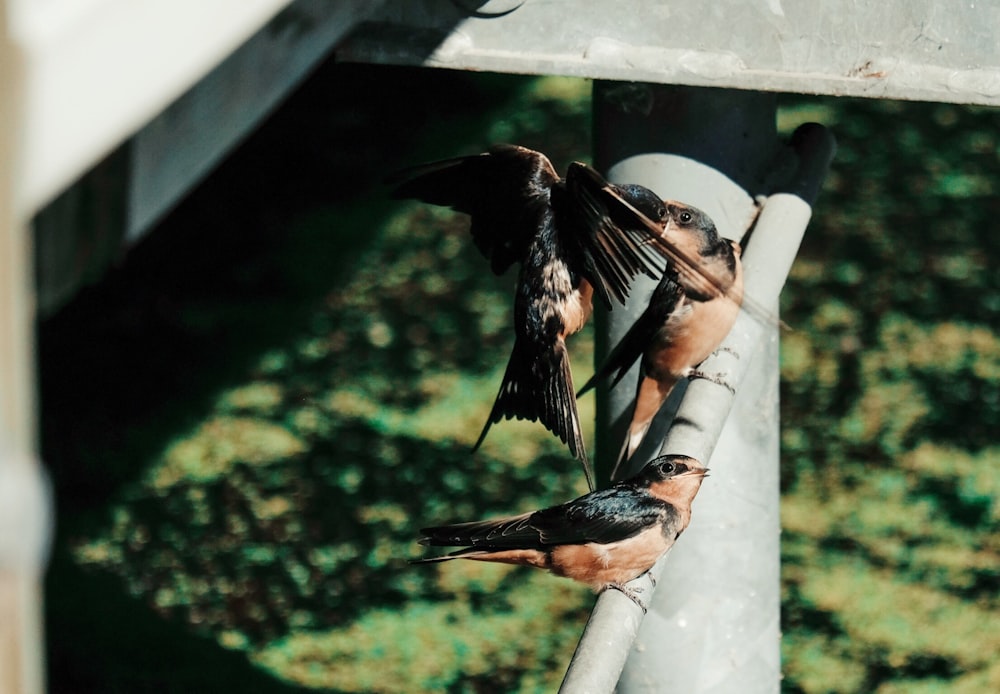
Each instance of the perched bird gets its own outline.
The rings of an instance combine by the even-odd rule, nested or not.
[[[514,346],[491,413],[473,450],[480,446],[493,423],[512,418],[538,421],[562,440],[583,465],[590,490],[595,485],[584,445],[565,340],[583,327],[591,313],[594,294],[610,309],[612,300],[623,304],[632,280],[641,272],[655,278],[668,252],[659,236],[667,224],[667,209],[660,198],[644,186],[608,184],[595,170],[577,161],[569,166],[565,179],[560,178],[547,158],[539,152],[513,145],[496,145],[486,153],[418,166],[401,172],[386,182],[397,184],[392,197],[414,198],[471,215],[472,239],[498,275],[515,263],[520,263],[514,303]]]
[[[669,221],[664,234],[683,254],[695,260],[699,272],[694,272],[688,265],[670,264],[652,295],[648,307],[577,395],[581,395],[598,381],[617,370],[611,385],[617,384],[635,361],[642,357],[632,417],[612,479],[620,467],[638,448],[653,419],[681,378],[711,377],[695,370],[719,345],[731,329],[738,315],[743,298],[743,276],[739,244],[720,237],[711,219],[699,209],[666,200]]]
[[[662,554],[669,549],[690,521],[691,505],[708,470],[697,460],[682,455],[666,455],[653,460],[639,474],[605,489],[589,493],[565,504],[517,516],[421,529],[421,544],[431,546],[464,546],[451,554],[414,560],[413,564],[462,559],[534,566],[587,584],[599,592],[610,587],[620,590],[642,606],[635,595],[623,585],[648,571]]]

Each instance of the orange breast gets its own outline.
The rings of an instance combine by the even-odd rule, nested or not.
[[[603,545],[596,543],[560,546],[551,553],[551,569],[553,573],[591,585],[596,591],[611,583],[624,583],[639,576],[650,568],[669,546],[658,525],[620,542]]]
[[[739,313],[742,294],[742,268],[738,264],[736,276],[727,296],[705,302],[689,301],[664,326],[657,337],[665,346],[653,355],[649,362],[650,376],[661,379],[682,377],[710,356],[730,331]]]

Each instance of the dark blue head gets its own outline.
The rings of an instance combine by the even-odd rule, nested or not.
[[[661,225],[666,224],[668,213],[665,203],[654,192],[647,188],[637,184],[614,185],[619,195],[652,221]]]

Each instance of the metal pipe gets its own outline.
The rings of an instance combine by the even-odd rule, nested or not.
[[[660,452],[685,453],[708,463],[713,471],[695,502],[692,524],[675,548],[654,567],[658,592],[646,575],[633,582],[651,606],[645,620],[636,604],[610,590],[600,596],[564,680],[562,692],[612,692],[658,692],[765,692],[779,689],[779,589],[777,300],[811,213],[807,195],[814,195],[832,156],[832,139],[822,128],[810,127],[795,142],[799,163],[789,185],[794,192],[771,195],[763,207],[744,255],[746,294],[774,315],[771,320],[743,312],[720,351],[702,366],[703,371],[721,373],[737,394],[706,380],[692,381],[664,438],[653,431],[635,457],[644,460]],[[607,168],[611,180],[643,183],[662,195],[702,207],[714,218],[723,236],[739,238],[752,217],[753,200],[743,187],[758,191],[767,186],[767,171],[782,160],[773,127],[774,103],[753,94],[679,88],[650,88],[648,107],[625,115],[606,99],[612,88],[595,89],[598,166]],[[599,391],[598,432],[614,432],[598,444],[599,470],[604,470],[617,451],[632,393],[633,374],[611,393]],[[644,305],[651,287],[633,294],[637,306],[610,314],[604,347],[618,339]],[[743,185],[689,156],[637,153],[636,134],[651,140],[647,150],[672,149],[695,155],[692,149],[707,148],[704,158],[725,169]],[[675,146],[663,141],[701,127],[706,131]],[[621,145],[604,143],[611,133],[625,132]],[[671,418],[660,416],[661,433]],[[725,128],[713,139],[713,126]],[[730,408],[738,414],[727,422]],[[660,123],[643,122],[660,116]]]

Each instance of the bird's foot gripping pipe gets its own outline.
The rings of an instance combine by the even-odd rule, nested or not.
[[[687,376],[689,380],[698,379],[703,379],[724,387],[731,393],[735,395],[735,388],[725,380],[726,373],[709,373],[696,370],[691,370]]]
[[[631,588],[621,583],[608,583],[601,592],[609,589],[613,589],[617,590],[633,601],[636,605],[642,609],[643,614],[647,613],[648,609],[647,605],[643,602],[639,596],[639,593],[643,590],[640,588]]]
[[[718,348],[712,352],[712,355],[715,356],[721,353],[727,353],[737,360],[740,359],[740,354],[732,347],[723,345]]]

